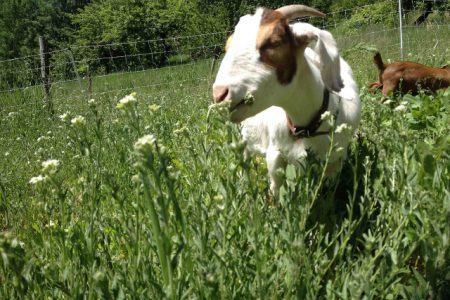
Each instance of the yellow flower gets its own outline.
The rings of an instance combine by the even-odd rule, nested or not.
[[[148,105],[150,106],[148,107],[151,112],[155,112],[161,108],[161,106],[156,104],[150,104],[152,105]]]

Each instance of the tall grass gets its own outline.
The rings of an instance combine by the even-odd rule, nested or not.
[[[450,91],[442,91],[435,95],[393,97],[391,104],[379,104],[380,95],[369,95],[364,85],[377,77],[366,50],[356,48],[345,53],[362,87],[363,121],[348,152],[349,158],[338,179],[319,186],[323,166],[312,160],[301,173],[292,166],[288,166],[279,200],[270,203],[265,163],[259,158],[244,159],[238,129],[215,114],[206,120],[209,93],[206,80],[167,84],[192,73],[188,66],[160,71],[99,78],[94,86],[100,89],[90,102],[74,83],[62,86],[55,100],[56,117],[51,117],[39,103],[25,106],[27,94],[7,96],[11,109],[1,112],[0,141],[0,255],[0,298],[250,298],[367,299],[428,298],[447,299],[450,295],[450,238],[449,149],[448,115]],[[420,57],[424,63],[445,60],[447,51],[443,49]],[[200,78],[208,78],[209,62],[194,65]],[[120,98],[135,90],[137,99],[116,108]],[[141,84],[152,80],[164,83],[158,87]],[[44,164],[48,159],[57,159],[59,164]],[[106,92],[117,85],[121,89],[112,93]]]

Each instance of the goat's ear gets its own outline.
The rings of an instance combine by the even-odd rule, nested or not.
[[[315,51],[318,57],[314,62],[316,66],[320,69],[322,80],[327,88],[332,91],[339,92],[343,86],[342,79],[340,75],[340,56],[336,44],[336,42],[330,32],[319,29],[307,23],[298,23],[293,25],[292,30],[300,47],[305,46],[312,41],[316,41]]]
[[[319,56],[320,62],[320,68],[322,79],[327,88],[338,93],[344,85],[342,79],[340,75],[340,57],[336,42],[333,37],[328,31],[320,30],[318,41],[315,49]]]
[[[297,43],[300,47],[306,47],[310,42],[319,40],[318,39],[318,36],[313,32],[306,32],[294,37]]]

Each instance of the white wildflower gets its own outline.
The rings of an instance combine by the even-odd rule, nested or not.
[[[331,119],[332,115],[330,111],[326,111],[321,115],[321,119],[319,120],[323,121],[327,121]]]
[[[218,202],[217,204],[217,208],[220,210],[224,210],[225,208],[224,198],[223,195],[218,194],[220,195],[215,195],[213,198],[214,201]]]
[[[341,123],[343,124],[338,125],[335,131],[335,133],[342,133],[351,132],[352,127],[345,123]]]
[[[51,175],[56,173],[60,164],[60,161],[55,159],[49,159],[49,160],[42,162],[42,172]]]
[[[84,127],[86,125],[86,121],[84,117],[82,116],[78,116],[76,117],[71,120],[71,124],[75,127]]]
[[[395,110],[394,111],[400,112],[404,112],[408,109],[407,108],[405,105],[401,104],[393,109]]]
[[[394,102],[392,101],[394,100],[389,100],[391,99],[384,101],[383,103],[384,105],[388,105]]]
[[[89,101],[88,99],[88,104],[91,105],[95,105],[96,103],[95,99],[90,99]]]
[[[38,175],[39,176],[32,177],[29,182],[31,184],[35,185],[41,182],[44,182],[47,178],[46,176]]]
[[[12,248],[16,248],[19,247],[24,248],[25,243],[15,238],[11,241],[11,246]]]
[[[67,122],[69,119],[69,115],[67,112],[61,115],[59,115],[59,119],[64,122]]]
[[[160,145],[159,149],[159,153],[162,154],[166,154],[167,153],[167,149],[164,145]]]
[[[119,102],[116,106],[117,109],[123,109],[128,108],[137,103],[136,94],[135,92],[132,93],[119,100]]]
[[[10,155],[10,153],[9,152],[5,152],[5,154],[4,154],[6,157]]]
[[[131,179],[132,182],[136,184],[141,184],[142,182],[142,181],[139,175],[133,175]]]
[[[321,115],[321,119],[320,120],[328,124],[328,125],[333,126],[334,122],[334,116],[330,111],[326,111]]]
[[[134,149],[140,152],[146,152],[153,149],[154,144],[156,140],[154,136],[155,135],[149,134],[138,139],[134,145]]]

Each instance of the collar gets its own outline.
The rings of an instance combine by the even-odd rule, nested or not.
[[[329,131],[325,131],[317,132],[318,128],[321,126],[322,122],[321,117],[323,113],[327,111],[329,103],[330,94],[329,90],[325,88],[323,94],[323,100],[322,105],[311,121],[307,126],[295,126],[289,116],[286,113],[287,121],[287,125],[292,135],[296,138],[309,138],[321,135],[325,135],[330,133]]]

